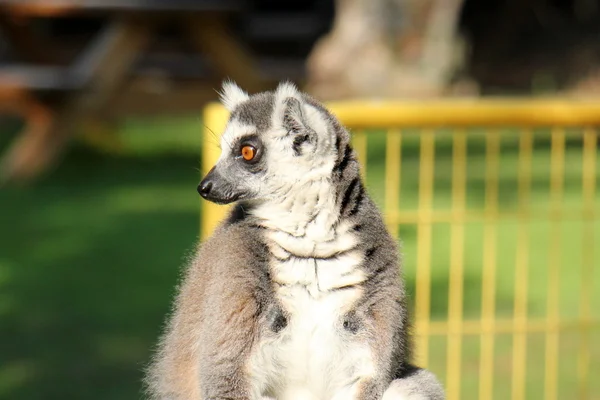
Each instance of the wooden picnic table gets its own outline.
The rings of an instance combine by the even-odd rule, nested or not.
[[[49,166],[72,136],[76,128],[105,108],[122,88],[139,56],[144,52],[160,24],[165,21],[177,21],[191,44],[209,60],[220,79],[228,77],[237,81],[250,91],[260,91],[263,85],[253,57],[226,28],[225,16],[242,6],[243,0],[0,0],[0,30],[19,58],[18,62],[9,63],[0,61],[0,110],[22,116],[27,124],[2,162],[2,178],[6,180],[33,178]],[[82,14],[102,14],[107,16],[105,25],[99,32],[70,63],[63,65],[53,64],[53,47],[47,40],[34,32],[29,24],[30,19],[71,16]]]
[[[147,12],[159,12],[182,11],[186,12],[205,11],[236,11],[246,3],[242,0],[0,0],[0,5],[4,5],[13,11],[23,13],[32,16],[64,15],[68,13],[94,12],[101,11],[105,12],[120,11]]]

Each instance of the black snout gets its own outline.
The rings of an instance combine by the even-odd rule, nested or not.
[[[214,184],[210,181],[203,180],[199,185],[197,189],[198,189],[198,193],[204,198],[207,198],[209,195]]]
[[[234,189],[233,185],[223,178],[213,167],[200,183],[197,188],[198,193],[206,200],[219,204],[227,204],[235,201],[241,197],[242,193]]]

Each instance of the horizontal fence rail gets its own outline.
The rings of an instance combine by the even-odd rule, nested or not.
[[[431,369],[445,381],[448,400],[507,398],[518,400],[534,398],[600,399],[600,381],[591,378],[600,376],[600,292],[598,239],[600,203],[596,197],[599,163],[597,155],[600,120],[600,102],[561,100],[513,100],[508,99],[409,103],[401,102],[352,101],[326,104],[350,131],[367,185],[382,209],[389,231],[404,243],[404,267],[414,305],[415,362]],[[223,218],[228,207],[202,202],[201,237],[206,238]],[[204,110],[205,127],[218,134],[224,130],[229,113],[221,106],[213,103]],[[215,135],[204,134],[202,172],[207,173],[219,157]],[[369,153],[385,155],[385,161],[368,157]]]

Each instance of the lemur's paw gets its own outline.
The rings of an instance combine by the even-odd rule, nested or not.
[[[420,394],[411,393],[399,380],[395,380],[388,388],[383,395],[382,400],[429,400]]]
[[[408,377],[394,380],[383,395],[382,400],[445,400],[444,392],[442,387],[431,372],[426,370],[421,370]]]

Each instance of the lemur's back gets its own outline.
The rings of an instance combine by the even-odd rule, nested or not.
[[[444,394],[434,376],[409,364],[408,318],[396,244],[387,231],[379,211],[368,195],[360,177],[357,159],[351,147],[349,134],[326,109],[290,85],[283,85],[275,92],[250,97],[234,85],[226,85],[223,100],[233,113],[222,139],[223,155],[198,188],[204,198],[220,203],[239,202],[228,218],[202,247],[188,271],[176,302],[176,307],[149,379],[156,398],[165,399],[354,399],[358,400],[441,399]]]

